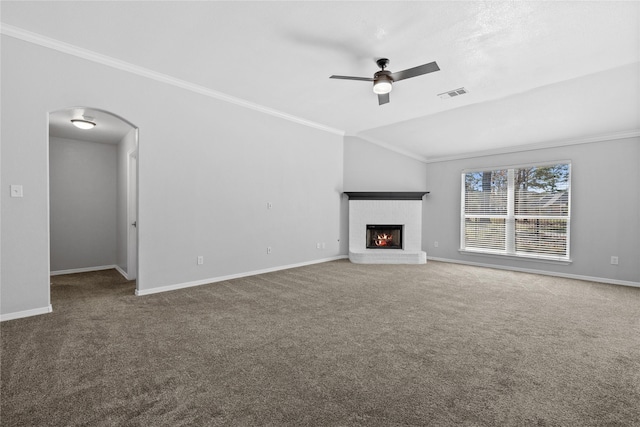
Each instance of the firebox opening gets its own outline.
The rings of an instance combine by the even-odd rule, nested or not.
[[[403,225],[385,225],[369,224],[365,227],[367,228],[366,239],[366,248],[371,249],[402,249],[402,233]]]

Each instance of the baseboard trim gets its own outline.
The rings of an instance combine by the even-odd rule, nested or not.
[[[0,315],[0,322],[39,315],[43,314],[52,313],[52,305],[50,304],[46,307],[39,308],[10,313]]]
[[[54,276],[67,274],[71,274],[87,272],[98,271],[113,269],[119,269],[119,267],[115,265],[105,265],[103,266],[98,266],[82,268],[63,270],[51,271],[49,276]]]
[[[426,257],[430,261],[434,261],[483,267],[504,270],[513,271],[565,278],[617,285],[635,287],[640,287],[640,282],[627,281],[607,278],[587,276],[554,272],[539,270],[514,267],[497,265],[482,263],[462,261],[458,260],[434,257]]]
[[[127,281],[131,280],[128,275],[120,266],[116,265],[114,267]]]
[[[136,290],[134,295],[141,296],[170,291],[208,284],[229,280],[251,276],[289,269],[327,262],[343,259],[348,259],[348,255],[341,255],[337,256],[299,263],[275,267],[230,275],[205,279],[149,289]]]

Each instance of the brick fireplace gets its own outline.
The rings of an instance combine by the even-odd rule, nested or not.
[[[427,192],[345,192],[349,197],[349,258],[353,263],[370,264],[426,264],[426,252],[422,251],[422,199]]]

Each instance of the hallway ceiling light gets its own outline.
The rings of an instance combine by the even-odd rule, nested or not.
[[[77,119],[72,119],[71,121],[73,125],[80,129],[86,130],[91,129],[96,126],[96,123],[94,122],[92,117],[88,117],[82,116],[81,118]]]

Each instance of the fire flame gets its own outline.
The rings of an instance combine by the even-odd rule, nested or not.
[[[383,233],[384,234],[379,234],[377,235],[377,239],[375,241],[376,246],[389,246],[392,239],[392,235],[391,234]]]

